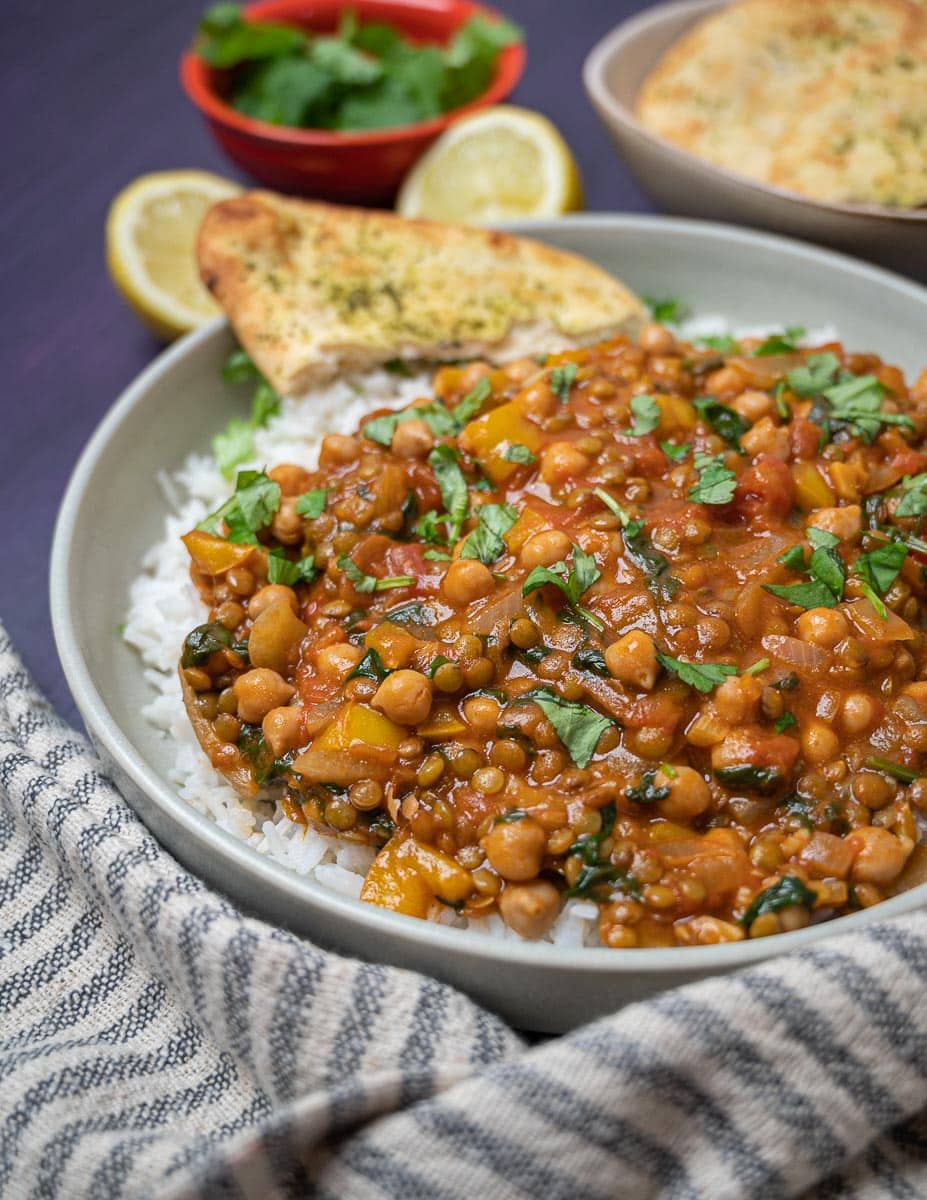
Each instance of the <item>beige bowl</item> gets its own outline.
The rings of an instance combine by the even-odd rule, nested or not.
[[[686,0],[656,6],[619,25],[593,48],[584,65],[585,89],[629,170],[662,209],[671,213],[734,222],[773,230],[833,246],[921,279],[927,279],[927,209],[902,210],[876,205],[851,205],[815,200],[742,177],[684,151],[644,128],[634,115],[635,101],[643,82],[665,52],[701,19],[725,5],[726,0]]]

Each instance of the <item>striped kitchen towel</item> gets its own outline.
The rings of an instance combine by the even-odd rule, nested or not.
[[[327,1200],[461,1200],[645,1198],[927,1197],[927,916],[914,914],[735,975],[669,992],[563,1037],[530,1048],[510,1029],[452,989],[408,972],[347,960],[243,915],[180,868],[148,834],[105,775],[89,745],[50,710],[0,632],[0,1196],[75,1200],[323,1197]]]

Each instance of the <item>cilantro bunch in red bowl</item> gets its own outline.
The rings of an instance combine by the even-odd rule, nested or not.
[[[524,70],[525,52],[519,29],[493,11],[462,0],[265,0],[242,9],[233,4],[217,4],[205,14],[191,50],[181,60],[181,78],[188,95],[201,111],[217,141],[230,158],[256,179],[277,189],[329,199],[367,203],[389,203],[406,172],[427,147],[458,115],[505,99]]]

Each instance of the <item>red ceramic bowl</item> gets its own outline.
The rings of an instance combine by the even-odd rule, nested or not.
[[[245,117],[226,102],[227,74],[209,67],[196,53],[186,52],[181,61],[181,78],[185,91],[204,116],[216,140],[228,156],[251,176],[274,189],[337,201],[388,205],[408,170],[429,145],[460,115],[501,101],[513,90],[525,67],[525,47],[519,42],[500,51],[495,76],[487,90],[472,102],[434,119],[393,129],[347,133],[279,126]],[[251,19],[290,24],[323,33],[333,32],[344,9],[354,10],[361,23],[388,22],[414,42],[447,44],[460,26],[475,13],[497,16],[494,10],[463,0],[263,0],[245,7],[245,15]]]

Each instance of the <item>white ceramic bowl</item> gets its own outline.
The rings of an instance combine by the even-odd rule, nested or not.
[[[652,7],[616,27],[591,50],[582,71],[587,92],[629,171],[664,211],[766,228],[842,249],[927,281],[927,209],[904,210],[875,205],[852,205],[818,201],[737,175],[693,155],[645,129],[634,115],[635,101],[643,83],[664,53],[701,19],[725,5],[727,0],[680,0]]]
[[[148,827],[181,862],[254,914],[352,954],[414,968],[454,983],[525,1029],[560,1031],[665,988],[739,967],[919,905],[927,898],[927,885],[835,923],[772,938],[713,947],[613,951],[494,940],[400,916],[335,894],[252,851],[180,800],[167,779],[163,738],[139,714],[150,695],[138,657],[117,635],[126,611],[128,588],[145,552],[162,534],[166,503],[154,479],[157,469],[176,469],[191,449],[208,449],[210,437],[243,402],[222,384],[218,370],[233,341],[226,323],[217,321],[168,350],[143,372],[115,404],[85,449],[62,502],[51,558],[51,604],[55,635],[64,671],[90,734],[117,783]],[[699,222],[630,216],[588,216],[536,224],[526,231],[553,244],[587,255],[647,295],[684,297],[697,312],[720,312],[736,323],[837,324],[849,345],[876,350],[913,373],[924,354],[923,330],[927,325],[927,290],[873,268],[799,243]]]

